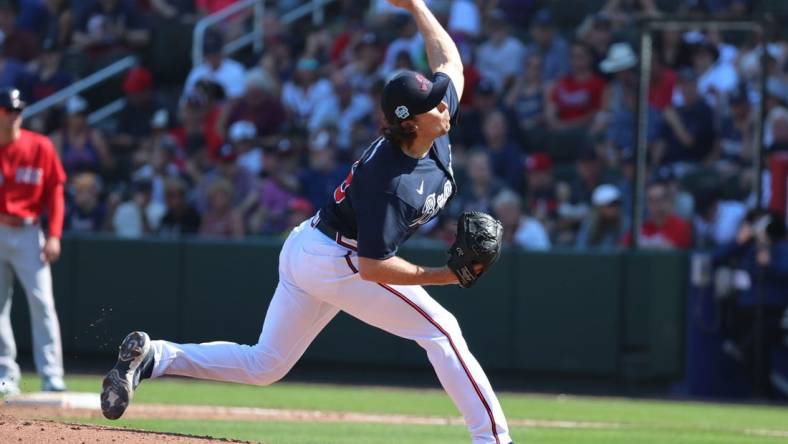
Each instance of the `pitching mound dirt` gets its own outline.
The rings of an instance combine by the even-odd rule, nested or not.
[[[1,409],[0,414],[0,442],[8,444],[17,443],[53,443],[76,444],[101,443],[115,443],[119,444],[132,443],[204,444],[213,443],[237,443],[242,441],[232,441],[205,437],[137,431],[106,427],[61,423],[53,421],[37,419],[25,419],[12,410],[13,414],[8,414],[10,409]]]

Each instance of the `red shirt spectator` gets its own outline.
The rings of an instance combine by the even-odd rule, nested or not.
[[[585,117],[591,113],[596,112],[600,107],[605,84],[604,80],[595,74],[581,79],[570,75],[559,80],[551,92],[551,100],[557,105],[558,118],[562,121],[570,121]]]
[[[664,109],[671,104],[674,88],[676,84],[676,75],[674,71],[666,67],[657,67],[653,72],[651,80],[651,85],[649,89],[648,101],[650,105],[660,110]]]
[[[690,224],[686,221],[673,214],[673,201],[667,186],[661,182],[656,182],[649,185],[646,191],[646,203],[649,217],[644,221],[640,231],[641,239],[640,246],[650,248],[677,249],[687,249],[691,247],[692,241],[692,229]],[[631,235],[627,234],[623,242],[627,245],[631,243]]]
[[[578,42],[573,44],[571,52],[571,73],[559,79],[550,91],[547,109],[547,122],[554,129],[562,129],[573,126],[580,126],[588,124],[596,112],[601,108],[605,85],[605,80],[593,72],[592,59],[590,50],[587,45]]]
[[[238,0],[196,0],[195,3],[199,12],[208,15],[215,13],[236,2]]]

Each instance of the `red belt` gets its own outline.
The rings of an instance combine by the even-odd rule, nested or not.
[[[38,218],[23,218],[16,216],[0,213],[0,225],[3,225],[16,228],[34,225],[38,222]]]

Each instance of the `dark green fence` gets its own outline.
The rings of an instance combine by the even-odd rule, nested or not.
[[[430,288],[431,294],[458,317],[470,348],[485,368],[608,378],[619,381],[667,381],[681,376],[686,262],[684,255],[675,253],[584,253],[566,252],[532,253],[507,251],[496,266],[473,288],[465,291],[453,286]],[[279,240],[232,242],[142,240],[131,241],[103,238],[66,238],[63,243],[63,256],[54,268],[56,302],[61,321],[66,360],[72,362],[83,357],[114,354],[119,341],[129,330],[144,329],[153,337],[192,342],[219,340],[255,343],[277,281]],[[425,354],[416,344],[389,335],[341,314],[320,334],[303,359],[312,364],[364,364],[394,366],[428,366]],[[17,288],[13,313],[16,336],[21,350],[30,349],[29,321],[23,295]],[[443,250],[409,248],[402,255],[423,264],[440,264],[446,259]]]

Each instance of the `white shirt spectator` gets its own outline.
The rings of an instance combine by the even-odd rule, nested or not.
[[[706,239],[710,240],[716,245],[721,245],[729,243],[735,240],[737,233],[742,221],[746,217],[747,209],[743,203],[736,201],[719,201],[717,211],[714,219],[710,223],[699,217],[694,217],[694,226],[697,239]]]
[[[448,26],[449,31],[455,33],[463,33],[470,36],[478,36],[481,31],[481,21],[479,11],[476,3],[470,0],[457,0],[452,3],[449,17]]]
[[[477,60],[476,65],[479,69],[483,77],[488,78],[495,86],[496,90],[500,93],[503,89],[507,78],[518,74],[523,64],[523,58],[525,54],[525,46],[515,37],[508,36],[498,45],[489,40],[481,45],[477,52]]]
[[[718,104],[720,94],[727,94],[734,90],[738,84],[738,75],[736,70],[732,63],[718,62],[699,76],[698,81],[698,92],[705,97],[710,106],[714,107]]]
[[[224,58],[220,66],[215,71],[209,64],[204,63],[192,69],[187,78],[184,90],[185,93],[191,92],[198,81],[204,79],[212,80],[220,84],[223,88],[228,98],[236,98],[243,94],[245,87],[245,80],[246,74],[244,66],[240,63],[232,59]]]
[[[144,227],[141,213],[138,205],[132,200],[120,204],[113,215],[113,225],[115,234],[120,237],[129,238],[139,238],[143,236],[144,232]],[[145,215],[147,218],[150,228],[154,231],[158,229],[161,220],[166,212],[166,206],[152,202],[145,208]]]
[[[347,106],[343,109],[337,97],[333,97],[332,114],[327,116],[321,124],[327,122],[331,122],[335,124],[337,128],[337,143],[340,148],[345,149],[350,148],[353,127],[355,123],[363,119],[374,112],[374,105],[371,98],[367,94],[357,93],[353,95]]]
[[[528,250],[537,250],[541,251],[550,249],[551,243],[547,232],[542,224],[535,218],[524,216],[520,219],[520,223],[514,237],[514,242],[521,247]]]
[[[282,95],[282,101],[283,105],[297,116],[311,130],[319,128],[321,121],[330,110],[333,95],[333,91],[331,83],[328,79],[323,78],[316,81],[306,89],[301,88],[291,81],[284,84]]]
[[[422,54],[424,41],[420,33],[416,33],[412,38],[396,38],[388,47],[384,59],[383,65],[381,69],[381,74],[384,76],[391,72],[395,68],[396,58],[402,51],[406,51],[410,55],[411,61],[416,66]]]

